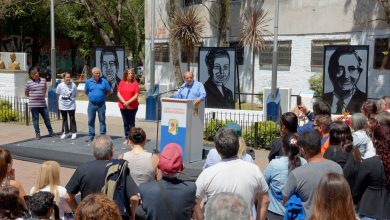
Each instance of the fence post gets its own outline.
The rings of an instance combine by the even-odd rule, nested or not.
[[[25,106],[25,117],[26,125],[29,126],[29,113],[28,108],[28,104],[26,101]]]
[[[257,148],[258,138],[259,133],[258,135],[258,129],[259,123],[257,122],[255,122],[255,128],[254,143],[254,148]]]

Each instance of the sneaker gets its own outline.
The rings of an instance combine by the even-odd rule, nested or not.
[[[68,134],[63,133],[60,138],[60,139],[64,139],[70,135]]]
[[[36,138],[34,139],[39,140],[41,139],[40,133],[36,133]]]
[[[73,140],[77,138],[77,133],[72,133],[71,139]]]
[[[84,141],[87,142],[92,142],[94,138],[93,136],[89,137]]]

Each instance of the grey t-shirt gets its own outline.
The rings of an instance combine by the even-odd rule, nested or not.
[[[326,159],[320,162],[311,162],[297,168],[290,172],[288,179],[287,184],[283,190],[283,195],[289,199],[293,194],[297,194],[302,200],[303,208],[304,206],[305,215],[307,218],[310,216],[311,210],[312,198],[319,182],[322,177],[328,173],[334,173],[343,174],[343,171],[339,164]]]

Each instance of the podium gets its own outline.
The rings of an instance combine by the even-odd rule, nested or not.
[[[203,140],[204,109],[205,104],[203,100],[197,108],[193,103],[193,100],[178,99],[170,98],[161,98],[161,124],[160,153],[168,143],[177,143],[182,147],[183,155],[183,163],[188,163],[202,160]]]

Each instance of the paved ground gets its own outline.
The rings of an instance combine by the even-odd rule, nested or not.
[[[35,137],[32,125],[28,126],[24,125],[9,123],[0,123],[0,145],[16,142]],[[19,160],[14,160],[14,166],[16,174],[16,179],[20,181],[24,187],[27,192],[35,183],[37,174],[39,170],[40,164]],[[122,119],[119,117],[109,117],[106,119],[108,135],[112,135],[119,136],[123,135]],[[146,132],[147,138],[151,140],[151,144],[155,144],[157,130],[157,126],[156,122],[137,121],[136,126],[142,127]],[[268,163],[267,156],[269,151],[261,150],[256,151],[256,163],[263,171]],[[83,132],[87,132],[88,130],[86,114],[77,114],[76,117],[78,131]],[[61,184],[65,186],[75,169],[65,168],[61,168]],[[61,130],[61,121],[52,121],[52,126],[56,132]],[[41,124],[41,134],[43,135],[47,134],[47,130],[43,124]]]

